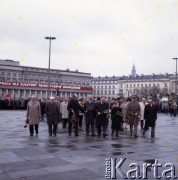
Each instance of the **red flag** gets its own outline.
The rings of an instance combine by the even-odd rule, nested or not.
[[[6,93],[4,97],[7,98],[11,98],[11,94],[10,93]]]

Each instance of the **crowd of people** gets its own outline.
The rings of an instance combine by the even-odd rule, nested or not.
[[[143,97],[140,101],[135,95],[128,99],[121,98],[113,99],[107,99],[104,97],[99,97],[95,99],[90,95],[85,99],[78,99],[76,95],[72,95],[74,96],[70,98],[61,98],[50,97],[49,99],[45,99],[37,100],[35,96],[32,96],[31,100],[27,103],[27,121],[29,124],[30,137],[34,135],[34,131],[38,135],[38,126],[41,118],[42,122],[46,115],[49,134],[49,136],[57,136],[58,123],[62,121],[62,128],[66,129],[68,126],[68,133],[71,137],[73,130],[75,136],[79,136],[79,130],[85,125],[86,136],[101,136],[105,137],[109,135],[108,132],[108,128],[110,128],[110,121],[111,123],[111,135],[119,136],[118,132],[127,130],[129,126],[130,132],[130,136],[138,137],[137,133],[139,123],[142,130],[143,136],[150,127],[151,129],[151,138],[155,137],[155,126],[157,118],[157,112],[164,110],[165,113],[165,102],[159,102],[152,98],[147,99]],[[173,99],[168,102],[170,114],[176,117],[177,113],[177,102]]]

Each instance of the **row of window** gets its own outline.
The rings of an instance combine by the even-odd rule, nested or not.
[[[106,88],[112,89],[110,88],[115,89],[115,86],[93,86],[95,90],[96,89],[108,89]]]
[[[154,86],[160,87],[160,86],[159,82],[158,84],[132,84],[128,85],[130,84],[126,84],[126,88],[130,88],[128,87],[133,88],[139,87],[137,88],[144,87],[156,87]],[[112,89],[110,88],[115,89],[115,86],[93,86],[95,90],[96,89],[108,89],[106,88]],[[167,87],[167,83],[166,84],[165,82],[164,87]],[[122,88],[124,86],[120,85],[119,88]]]
[[[92,81],[92,84],[103,84],[107,83],[110,84],[117,83],[117,81]]]
[[[29,79],[29,80],[33,79],[37,81],[44,81],[48,79],[48,77],[46,76],[30,75],[25,74],[21,73],[7,72],[3,72],[3,70],[0,74],[1,75],[0,77],[11,78],[11,77],[16,78],[22,78]],[[71,83],[70,82],[80,83],[79,84],[81,83],[90,84],[90,79],[88,78],[81,78],[71,77],[73,78],[69,77],[50,77],[51,82],[52,81],[65,82]]]
[[[106,91],[100,90],[102,91],[96,90],[94,90],[94,95],[112,95],[110,94],[115,95],[115,91],[113,90],[114,91],[108,90],[110,91],[104,90]]]

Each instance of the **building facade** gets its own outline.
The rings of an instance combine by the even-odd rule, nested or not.
[[[176,75],[174,74],[167,74],[169,73],[163,74],[158,74],[146,75],[142,74],[140,75],[136,74],[136,70],[135,65],[133,65],[131,73],[131,75],[127,76],[122,76],[114,77],[116,76],[108,77],[97,77],[93,78],[91,84],[92,82],[93,92],[95,97],[100,96],[104,96],[110,98],[116,98],[120,96],[129,97],[132,95],[143,95],[148,96],[152,94],[169,94],[173,92],[175,92],[176,86]]]
[[[6,94],[10,94],[12,98],[21,98],[19,97],[28,98],[34,95],[40,98],[46,98],[48,89],[48,69],[35,67],[21,66],[20,62],[11,60],[0,60],[0,97],[4,97]],[[75,71],[71,71],[68,69],[64,70],[52,69],[50,71],[50,96],[70,97],[74,94],[78,95],[78,97],[85,97],[89,94],[93,94],[93,90],[91,86],[91,80],[92,78],[90,73],[86,73]]]

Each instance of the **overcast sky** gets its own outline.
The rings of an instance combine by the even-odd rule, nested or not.
[[[0,0],[0,59],[10,59],[20,61],[21,65],[44,67],[48,68],[49,41],[44,39],[45,36],[54,36],[58,39],[52,41],[51,58],[51,68],[77,70],[84,72],[88,72],[95,76],[129,75],[134,61],[137,70],[137,74],[166,73],[175,73],[175,62],[171,59],[178,56],[178,0]]]

